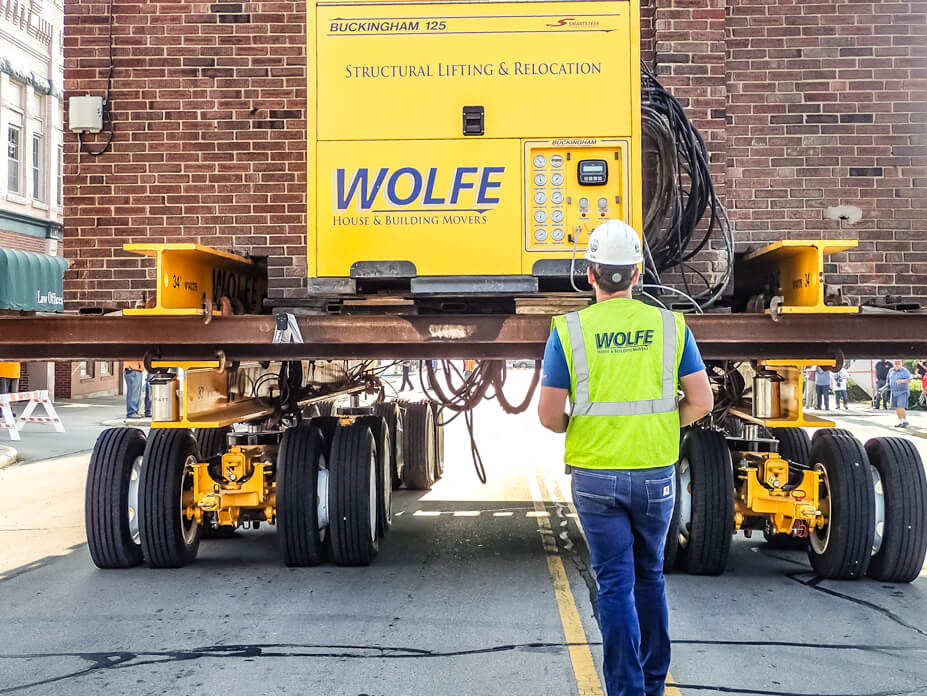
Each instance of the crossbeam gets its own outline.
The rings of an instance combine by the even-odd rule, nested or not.
[[[138,359],[146,354],[172,360],[213,360],[220,349],[229,360],[314,359],[541,358],[549,332],[551,317],[544,315],[315,315],[297,317],[304,344],[272,344],[276,319],[268,315],[217,317],[206,326],[200,317],[152,316],[92,317],[73,316],[0,318],[0,359],[33,360],[93,360]],[[687,321],[706,359],[827,359],[842,353],[847,358],[922,357],[927,354],[927,315],[903,313],[865,313],[853,315],[784,315],[778,323],[761,314],[712,314],[687,316]]]

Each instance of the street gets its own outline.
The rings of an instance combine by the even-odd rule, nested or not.
[[[601,655],[588,553],[569,501],[569,481],[561,465],[562,438],[539,428],[533,408],[520,416],[508,416],[488,401],[475,410],[475,430],[490,481],[483,487],[474,475],[466,429],[461,418],[448,426],[446,476],[429,492],[395,491],[393,526],[371,568],[287,568],[282,563],[273,527],[239,532],[233,540],[203,540],[196,562],[180,570],[101,571],[91,564],[83,532],[83,486],[89,454],[75,455],[4,469],[0,479],[0,694],[321,694],[340,696],[603,694],[599,678]],[[927,693],[927,578],[905,585],[858,582],[815,582],[804,552],[769,550],[761,538],[736,536],[726,572],[722,577],[667,576],[674,650],[667,696],[710,694],[872,696]],[[891,434],[868,418],[851,417],[840,425],[857,430],[861,438]],[[522,370],[510,387],[516,397],[530,374]],[[923,455],[927,440],[914,438]]]

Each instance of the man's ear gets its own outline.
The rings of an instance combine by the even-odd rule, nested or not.
[[[596,287],[595,277],[592,270],[592,266],[587,266],[587,279],[590,285],[594,288]]]
[[[631,285],[634,286],[638,285],[641,279],[641,275],[640,266],[636,265],[634,269],[634,273]]]

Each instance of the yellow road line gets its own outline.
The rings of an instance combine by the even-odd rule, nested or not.
[[[605,696],[588,644],[588,640],[581,622],[569,581],[559,553],[559,549],[547,515],[538,515],[536,519],[541,534],[549,571],[553,584],[566,640],[569,643],[582,643],[582,645],[571,645],[569,649],[572,665],[580,696]],[[541,476],[537,471],[537,475],[528,477],[535,510],[539,512],[546,511],[540,492],[539,483]],[[565,498],[557,481],[548,476],[545,482],[550,496],[557,501],[565,503]],[[683,696],[681,689],[668,683],[665,688],[664,696]],[[667,682],[674,682],[672,675],[667,673]]]

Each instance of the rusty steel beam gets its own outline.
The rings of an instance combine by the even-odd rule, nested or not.
[[[263,315],[214,318],[207,326],[197,317],[97,317],[73,316],[0,318],[0,359],[49,360],[137,359],[148,353],[172,360],[213,358],[220,349],[232,360],[340,358],[388,359],[463,358],[540,358],[550,329],[549,315],[333,315],[299,316],[298,320],[305,344],[273,345],[275,317]],[[784,316],[778,323],[761,314],[719,314],[691,315],[686,318],[705,359],[825,359],[841,353],[848,359],[891,357],[927,357],[927,315],[898,313],[880,314]]]

